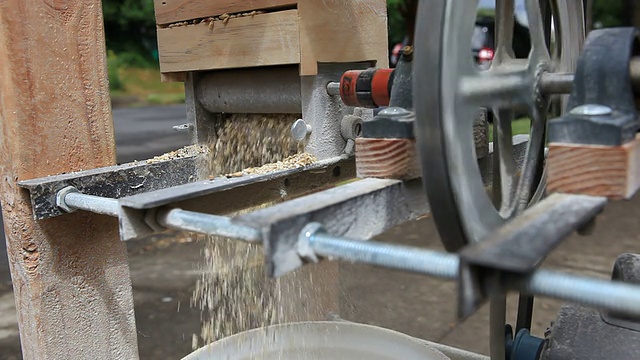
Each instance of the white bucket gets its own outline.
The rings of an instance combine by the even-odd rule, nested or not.
[[[294,359],[299,360],[389,360],[393,359],[412,360],[448,360],[449,358],[423,341],[398,332],[378,327],[348,322],[334,321],[325,322],[306,322],[282,324],[260,329],[255,329],[234,335],[215,342],[197,350],[182,360],[284,360]]]

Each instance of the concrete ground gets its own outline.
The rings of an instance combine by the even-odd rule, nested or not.
[[[342,263],[341,270],[342,304],[340,316],[348,320],[382,326],[418,337],[488,354],[488,310],[486,306],[466,321],[458,322],[455,316],[456,292],[455,283],[421,276],[356,264]],[[200,273],[198,269],[204,259],[202,242],[175,242],[169,238],[159,237],[155,239],[129,243],[130,262],[140,354],[141,359],[178,359],[191,352],[192,334],[200,331],[200,311],[190,308],[190,299]],[[543,266],[605,278],[609,277],[614,259],[620,252],[640,252],[640,222],[636,221],[640,213],[640,199],[630,201],[612,203],[599,218],[595,233],[586,237],[573,236],[563,243],[545,262]],[[6,270],[6,255],[0,252],[0,359],[21,359],[16,317],[8,274]],[[382,241],[419,246],[434,249],[441,249],[433,221],[428,217],[391,230],[378,238]],[[534,314],[534,335],[542,336],[549,323],[553,320],[561,304],[557,301],[537,298]],[[116,132],[120,123],[138,129],[138,136],[130,136],[138,148],[146,148],[140,144],[147,133],[146,126],[139,125],[147,118],[139,113],[139,123],[133,125],[116,119]],[[510,298],[510,322],[515,322],[515,296]],[[176,119],[164,120],[163,126],[170,126]],[[137,154],[126,154],[140,159]]]

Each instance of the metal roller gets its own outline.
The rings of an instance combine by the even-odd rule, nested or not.
[[[301,86],[299,72],[297,66],[284,66],[282,67],[265,67],[250,69],[242,69],[212,72],[203,76],[196,85],[195,90],[197,99],[206,110],[213,113],[260,113],[267,114],[302,113]]]

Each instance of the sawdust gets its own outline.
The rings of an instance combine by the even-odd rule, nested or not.
[[[180,149],[146,160],[146,164],[151,164],[171,160],[196,156],[198,155],[205,154],[209,152],[209,147],[202,145],[190,145]]]
[[[225,337],[255,328],[263,327],[284,322],[288,310],[281,300],[282,292],[280,280],[268,279],[265,274],[264,255],[262,246],[240,242],[236,240],[218,237],[208,237],[205,241],[203,272],[193,293],[191,305],[198,308],[203,312],[200,334],[193,334],[192,345],[194,349]],[[267,115],[252,114],[229,114],[209,142],[209,157],[208,168],[210,178],[232,173],[243,174],[264,173],[283,169],[309,165],[315,160],[311,155],[302,153],[303,144],[299,144],[292,139],[290,132],[290,125],[301,116],[297,114]],[[271,204],[264,204],[259,207],[269,206]],[[256,210],[248,208],[245,212]]]
[[[220,22],[225,26],[231,19],[245,17],[252,17],[256,15],[265,13],[265,11],[254,10],[250,12],[235,13],[229,14],[227,13],[217,16],[201,18],[186,21],[182,21],[164,25],[158,25],[159,28],[170,28],[181,27],[191,25],[195,25],[203,23],[208,24],[210,30],[214,30],[216,22]]]
[[[294,169],[311,165],[317,161],[316,157],[308,153],[300,153],[288,157],[280,161],[263,165],[259,167],[248,168],[238,172],[227,174],[226,177],[240,177],[245,175],[264,174],[268,174],[274,172]]]

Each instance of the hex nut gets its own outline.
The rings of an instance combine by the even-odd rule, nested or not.
[[[66,196],[70,193],[77,193],[79,192],[76,188],[72,186],[68,186],[60,190],[56,193],[56,205],[62,210],[67,213],[71,213],[76,211],[77,209],[68,206],[65,200]]]
[[[304,260],[316,263],[319,261],[311,245],[312,237],[316,234],[320,232],[324,232],[325,230],[321,223],[313,222],[306,225],[300,232],[298,237],[297,248],[298,255]]]

